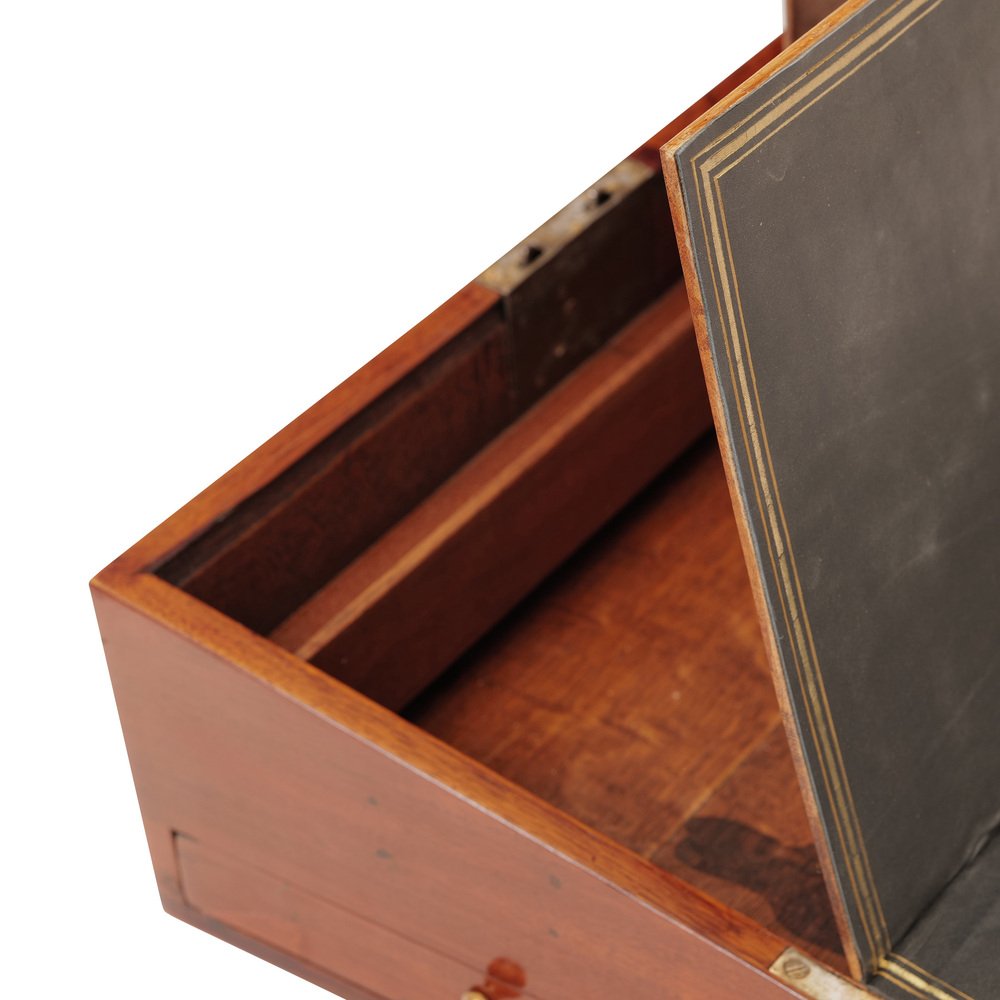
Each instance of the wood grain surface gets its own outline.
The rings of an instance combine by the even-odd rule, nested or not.
[[[698,373],[696,352],[683,288],[677,288],[635,320],[628,328],[569,377],[344,572],[302,606],[271,637],[389,707],[403,705],[570,554],[589,535],[709,425],[709,412]]]
[[[711,438],[674,465],[406,713],[408,718],[607,836],[687,879],[833,965],[843,967],[843,959],[778,712],[721,463]]]
[[[490,1000],[656,996],[671,1000],[749,1000],[796,995],[766,971],[791,941],[837,964],[822,907],[793,900],[813,885],[801,810],[775,730],[776,719],[716,457],[707,443],[655,478],[706,426],[704,389],[692,368],[694,346],[681,294],[667,294],[525,411],[510,395],[509,369],[493,350],[508,321],[497,295],[473,284],[109,566],[92,586],[160,893],[167,911],[353,1000],[436,1000],[476,987]],[[356,648],[382,666],[347,678],[391,704],[407,703],[520,598],[526,602],[400,716],[331,675],[344,667],[334,655],[320,670],[293,651],[336,649],[340,591],[352,573],[354,594],[368,594]],[[331,521],[323,497],[334,503],[386,475],[389,495]],[[401,442],[434,448],[447,438],[443,455],[429,470],[400,467]],[[575,557],[569,553],[652,479],[654,484]],[[636,154],[648,163],[661,140],[704,110],[704,101]],[[778,51],[775,42],[719,89],[731,87]],[[569,556],[566,566],[531,597],[538,580]],[[477,415],[452,441],[455,415]]]
[[[426,323],[448,338],[432,353],[419,359],[406,374],[279,476],[232,511],[158,570],[163,577],[258,631],[267,632],[434,489],[510,422],[517,408],[508,363],[508,329],[495,294],[469,292],[478,299],[478,310],[452,309]]]
[[[540,997],[576,996],[600,1000],[623,991],[699,1000],[709,988],[720,1000],[791,995],[764,972],[785,946],[780,939],[522,790],[154,576],[123,578],[110,569],[95,584],[95,597],[133,769],[162,893],[173,913],[191,908],[177,870],[175,831],[243,864],[474,969],[506,956],[526,970],[529,992]]]

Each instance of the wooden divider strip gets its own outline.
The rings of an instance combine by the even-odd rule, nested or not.
[[[587,362],[280,625],[270,638],[383,704],[396,709],[410,700],[711,424],[684,289],[677,286],[625,328],[615,340]]]

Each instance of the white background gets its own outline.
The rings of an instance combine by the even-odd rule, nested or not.
[[[3,449],[3,787],[0,993],[13,998],[320,997],[320,990],[173,920],[160,911],[86,583],[101,567],[436,306],[780,32],[780,0],[486,3],[434,1],[349,5],[327,2],[32,2],[3,5],[0,39],[0,360]]]

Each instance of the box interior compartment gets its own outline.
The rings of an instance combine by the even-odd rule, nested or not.
[[[799,947],[843,970],[841,948],[809,828],[766,660],[721,462],[713,435],[696,443],[444,675],[404,709],[405,717],[579,820],[797,943]]]
[[[772,685],[729,494],[715,440],[659,172],[637,158],[623,175],[613,173],[565,211],[591,213],[564,243],[550,223],[504,259],[523,260],[525,272],[510,287],[498,282],[469,321],[394,386],[288,470],[155,569],[160,576],[294,652],[569,815],[774,931],[837,969],[846,968]]]

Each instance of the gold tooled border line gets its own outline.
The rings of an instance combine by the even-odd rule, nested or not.
[[[690,166],[708,255],[717,312],[724,328],[724,346],[745,455],[749,460],[751,479],[783,615],[811,738],[834,819],[857,915],[871,955],[869,968],[908,992],[936,1000],[972,1000],[967,995],[891,951],[891,942],[859,823],[819,666],[815,645],[770,454],[733,261],[719,179],[935,10],[944,0],[896,0],[869,23],[771,98],[693,156]]]
[[[911,995],[926,1000],[974,1000],[969,995],[924,969],[911,960],[895,952],[891,952],[881,960],[878,971],[879,975]]]

